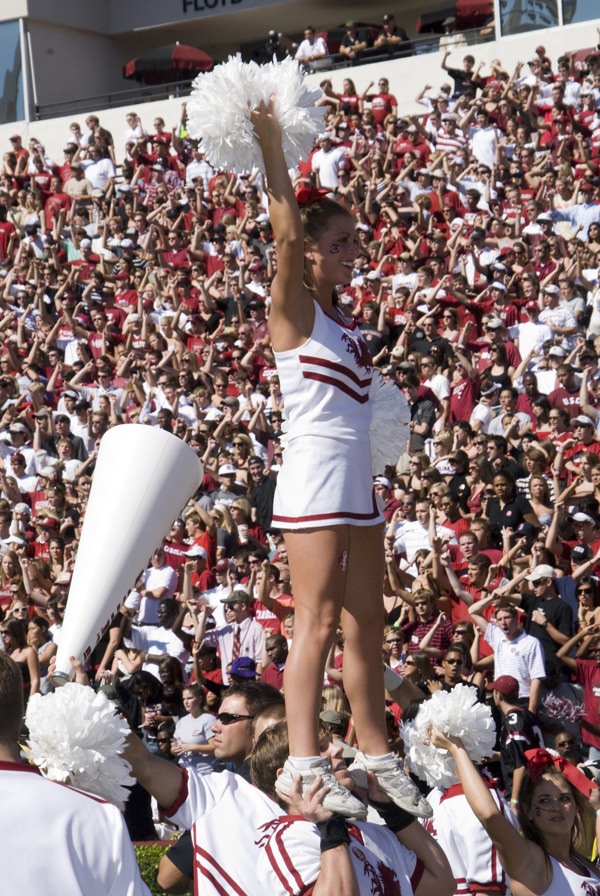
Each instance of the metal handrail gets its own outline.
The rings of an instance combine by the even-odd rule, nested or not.
[[[156,85],[143,85],[126,91],[111,91],[101,94],[35,106],[35,120],[41,120],[66,115],[96,111],[128,105],[133,105],[168,98],[172,96],[190,96],[193,79],[185,80]]]
[[[119,107],[127,105],[135,105],[172,97],[185,97],[190,95],[193,78],[159,85],[146,85],[122,91],[111,91],[101,94],[35,106],[35,119],[40,120]],[[375,48],[368,48],[359,59],[351,63],[343,54],[337,53],[320,59],[317,64],[309,67],[309,71],[318,73],[356,67],[363,65],[400,59],[437,51],[441,35],[433,34],[429,36],[410,39],[406,47],[395,52],[383,52]],[[495,37],[494,31],[484,36],[478,28],[460,32],[464,36],[467,45],[492,41]]]

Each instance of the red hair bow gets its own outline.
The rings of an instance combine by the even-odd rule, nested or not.
[[[525,757],[527,761],[527,768],[532,780],[536,781],[546,770],[550,766],[555,766],[567,779],[571,785],[580,791],[587,797],[592,790],[598,787],[582,773],[573,763],[561,756],[554,756],[544,749],[536,748],[525,752]]]
[[[301,205],[306,204],[311,204],[319,201],[327,197],[328,191],[315,188],[311,186],[310,188],[306,187],[301,187],[295,194],[297,202]]]

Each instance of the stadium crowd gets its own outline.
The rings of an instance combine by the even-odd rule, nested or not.
[[[508,73],[497,59],[488,70],[471,56],[442,63],[449,81],[437,92],[425,84],[417,97],[424,113],[401,118],[385,77],[359,95],[350,77],[322,82],[326,122],[311,154],[293,174],[297,190],[323,189],[357,215],[357,255],[350,283],[340,293],[339,306],[354,318],[376,366],[403,391],[412,410],[407,450],[393,467],[374,471],[374,490],[386,516],[383,656],[423,698],[466,682],[478,701],[492,698],[498,733],[497,773],[507,800],[517,807],[528,748],[547,747],[599,778],[600,589],[600,52],[590,52],[581,70],[567,51],[554,66],[540,45],[529,62]],[[114,139],[95,115],[70,126],[62,161],[47,158],[42,127],[26,148],[16,133],[4,155],[0,185],[0,630],[5,650],[22,668],[26,696],[52,689],[46,674],[58,643],[99,444],[109,428],[125,424],[158,426],[187,441],[204,463],[203,484],[151,559],[89,664],[96,684],[129,691],[137,701],[139,725],[150,748],[185,766],[213,767],[225,730],[250,715],[218,714],[224,690],[258,678],[279,690],[293,628],[293,591],[283,537],[270,520],[277,474],[284,459],[285,408],[268,332],[270,286],[278,261],[259,171],[239,176],[214,169],[187,132],[185,107],[172,131],[157,117],[148,131],[136,113],[127,114],[125,132]],[[341,631],[328,659],[323,720],[349,757],[353,730],[343,690],[343,636]],[[398,726],[403,711],[389,694],[389,743],[401,750]],[[245,748],[220,757],[239,765],[249,759]]]

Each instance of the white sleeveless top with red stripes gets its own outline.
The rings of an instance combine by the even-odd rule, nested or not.
[[[275,353],[278,373],[285,401],[284,412],[287,423],[287,439],[282,470],[279,474],[274,508],[273,525],[283,528],[298,528],[345,523],[372,525],[382,519],[374,498],[370,456],[369,431],[371,408],[368,400],[373,371],[371,356],[356,325],[330,319],[315,301],[315,318],[312,334],[300,348]]]

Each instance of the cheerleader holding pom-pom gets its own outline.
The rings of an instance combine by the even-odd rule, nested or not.
[[[291,753],[277,784],[278,790],[286,796],[299,775],[305,789],[319,776],[330,789],[325,801],[326,808],[347,816],[365,817],[366,807],[334,779],[327,760],[320,758],[318,720],[325,662],[340,619],[344,633],[344,687],[350,701],[360,749],[351,772],[373,771],[381,788],[402,808],[414,815],[429,816],[432,810],[403,770],[401,761],[388,751],[381,644],[383,625],[381,590],[384,570],[382,517],[373,495],[369,431],[372,413],[368,398],[374,374],[370,355],[353,321],[345,317],[337,307],[335,288],[350,281],[356,252],[354,217],[320,191],[304,190],[298,201],[292,189],[282,145],[282,134],[273,98],[254,107],[250,115],[266,172],[270,217],[277,244],[278,268],[273,283],[269,327],[285,404],[288,438],[275,498],[273,524],[283,529],[294,590],[295,614],[294,640],[285,670],[284,685]]]

